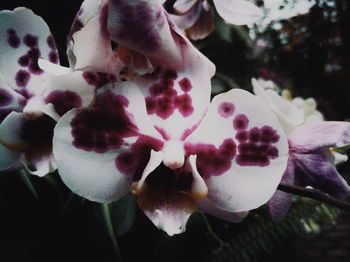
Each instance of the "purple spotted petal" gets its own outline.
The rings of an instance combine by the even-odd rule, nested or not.
[[[66,185],[78,194],[92,200],[102,202],[111,201],[119,198],[130,190],[131,182],[135,179],[139,179],[149,159],[151,149],[160,150],[162,146],[162,138],[149,122],[147,117],[144,98],[140,90],[130,82],[122,82],[115,86],[110,86],[99,90],[94,103],[89,109],[80,111],[76,110],[70,111],[60,119],[55,130],[53,149],[59,172]]]
[[[261,99],[242,90],[236,89],[217,96],[213,100],[204,118],[198,127],[185,141],[186,155],[197,155],[197,167],[199,172],[205,180],[209,191],[208,198],[219,208],[232,212],[248,211],[267,202],[276,190],[287,164],[288,148],[287,140],[275,116]]]
[[[270,215],[273,221],[278,222],[282,220],[286,214],[292,202],[292,195],[288,193],[287,193],[277,190],[267,204],[267,207]],[[285,184],[294,184],[295,168],[294,158],[290,157],[289,156],[287,168],[282,178],[281,182]]]
[[[301,179],[304,183],[315,188],[325,192],[335,197],[342,198],[347,198],[350,194],[350,188],[346,181],[341,176],[337,171],[333,163],[332,159],[332,155],[328,149],[324,149],[308,153],[293,153],[293,156],[297,170],[297,174]]]
[[[1,11],[0,16],[0,44],[1,48],[0,57],[0,69],[6,81],[13,89],[20,90],[24,88],[31,89],[34,93],[38,88],[40,93],[40,82],[47,78],[38,64],[38,59],[41,58],[55,63],[59,63],[57,52],[53,38],[45,22],[28,9],[24,8],[18,8],[13,11]]]
[[[196,67],[190,65],[182,71],[178,71],[171,69],[160,70],[154,73],[152,77],[149,76],[135,79],[135,82],[139,85],[143,92],[146,100],[147,112],[155,127],[163,136],[165,140],[175,139],[178,140],[184,140],[198,125],[209,105],[210,99],[210,88],[211,90],[210,77],[206,65],[199,59],[197,59]]]

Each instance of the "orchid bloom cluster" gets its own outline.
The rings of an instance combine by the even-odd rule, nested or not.
[[[301,169],[307,184],[340,197],[348,196],[348,186],[337,172],[331,160],[331,148],[350,143],[350,123],[335,122],[302,123],[291,132],[285,130],[280,118],[283,113],[295,112],[254,83],[257,96],[238,88],[219,95],[210,101],[211,78],[215,73],[215,65],[194,47],[164,8],[162,0],[85,0],[77,14],[68,37],[67,53],[70,63],[70,68],[60,67],[54,40],[45,22],[28,9],[22,8],[0,12],[0,75],[0,115],[1,171],[24,167],[34,174],[42,176],[57,170],[64,183],[75,193],[92,201],[106,203],[118,200],[130,191],[136,195],[138,205],[156,226],[170,235],[184,232],[190,215],[197,209],[232,222],[241,222],[250,210],[257,208],[268,202],[275,209],[280,210],[276,189],[282,178],[293,184],[296,170]],[[219,11],[225,1],[216,0],[215,4]],[[204,1],[190,1],[202,5]]]

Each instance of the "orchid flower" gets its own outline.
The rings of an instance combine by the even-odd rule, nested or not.
[[[108,38],[118,44],[118,48],[128,49],[131,60],[138,56],[146,58],[153,69],[151,73],[129,74],[129,80],[106,85],[98,90],[93,104],[87,109],[74,109],[65,114],[58,122],[54,132],[53,150],[61,179],[72,191],[92,201],[103,202],[115,201],[131,191],[137,195],[138,205],[158,228],[162,229],[170,235],[183,232],[188,219],[197,207],[209,213],[231,221],[240,221],[245,217],[246,211],[264,204],[273,194],[287,165],[287,142],[282,130],[273,114],[260,99],[242,90],[235,90],[217,97],[210,103],[210,79],[214,71],[212,63],[196,50],[173,23],[162,6],[162,1],[104,1],[97,16],[107,12],[107,18],[98,20],[101,29],[105,30],[106,20]],[[87,25],[76,32],[89,35]],[[143,24],[139,23],[141,15]]]
[[[64,113],[73,108],[87,107],[93,99],[97,83],[91,83],[89,76],[93,72],[73,71],[68,68],[59,66],[59,59],[54,39],[48,27],[44,21],[30,10],[25,8],[18,8],[13,11],[0,11],[0,95],[1,99],[0,108],[1,115],[0,124],[0,151],[1,155],[0,162],[0,171],[22,164],[33,174],[43,176],[55,170],[56,166],[51,152],[53,131],[55,123]],[[30,170],[30,166],[34,166],[34,170]],[[96,72],[97,76],[101,75]]]
[[[264,102],[243,90],[234,90],[216,97],[205,111],[204,116],[200,104],[202,99],[195,99],[191,104],[193,111],[185,114],[180,104],[173,103],[171,114],[164,114],[162,102],[157,111],[150,111],[145,102],[144,87],[139,87],[128,80],[113,86],[107,86],[99,90],[94,104],[87,110],[73,110],[64,115],[59,121],[55,129],[53,148],[59,172],[65,184],[76,193],[90,200],[100,202],[110,202],[120,198],[132,189],[138,197],[138,204],[157,227],[163,229],[170,235],[183,232],[188,218],[197,205],[206,212],[220,216],[219,211],[227,216],[232,212],[241,212],[256,208],[270,199],[276,188],[286,167],[287,157],[287,142],[277,121]],[[173,82],[174,90],[180,95],[193,95],[195,89],[203,88],[194,81],[189,80],[193,85],[189,91],[183,91],[182,81],[175,74],[168,81]],[[202,118],[193,119],[201,111]]]
[[[202,39],[209,35],[215,29],[214,20],[214,13],[207,0],[177,0],[173,6],[174,12],[173,18],[176,24],[182,29],[186,31],[191,39],[196,40]],[[213,2],[217,12],[225,21],[231,24],[240,25],[252,24],[257,20],[262,17],[262,11],[251,2],[244,0],[214,0]]]
[[[254,93],[259,96],[269,103],[270,107],[275,113],[288,136],[289,152],[288,166],[281,181],[288,184],[298,184],[304,186],[310,186],[320,190],[332,196],[343,199],[350,195],[350,187],[337,171],[335,166],[336,162],[333,153],[332,148],[337,147],[342,147],[350,144],[350,123],[344,122],[322,121],[324,116],[316,110],[316,102],[312,99],[304,100],[300,98],[290,101],[283,97],[279,96],[277,92],[270,89],[264,90],[257,81],[253,80]],[[277,221],[284,217],[291,203],[292,195],[283,192],[277,191],[268,204],[269,210],[273,219]]]

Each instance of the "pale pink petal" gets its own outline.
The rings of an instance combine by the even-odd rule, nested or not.
[[[294,152],[300,153],[305,152],[311,152],[320,149],[334,147],[341,147],[350,144],[350,123],[348,122],[324,121],[326,122],[313,122],[307,123],[294,130],[288,137],[291,149]]]
[[[160,150],[162,146],[161,137],[148,120],[144,98],[140,90],[130,82],[121,82],[115,86],[108,86],[99,90],[94,103],[88,110],[73,110],[63,116],[59,121],[55,130],[53,142],[53,150],[60,175],[67,186],[74,192],[90,200],[101,202],[108,202],[118,199],[131,189],[131,184],[134,180],[138,180],[149,160],[151,149]]]
[[[186,13],[180,14],[170,15],[170,16],[178,27],[182,29],[186,29],[189,28],[195,24],[203,11],[203,3],[200,1],[190,1],[193,2],[193,3],[191,7]]]
[[[244,0],[213,0],[214,4],[218,13],[226,22],[237,25],[242,25],[251,24],[255,22],[262,17],[263,14],[261,9],[260,9],[252,3],[248,1]]]
[[[230,222],[235,223],[239,223],[243,221],[247,216],[250,213],[245,211],[243,212],[229,212],[220,208],[219,208],[208,199],[202,201],[197,203],[197,207],[204,212],[211,215]]]
[[[189,12],[196,4],[201,3],[201,0],[178,0],[174,3],[173,8],[175,13],[179,15],[182,15]]]
[[[204,178],[209,189],[208,198],[218,207],[231,212],[247,211],[261,206],[269,200],[277,188],[287,164],[288,148],[287,140],[275,116],[261,99],[243,90],[235,89],[217,96],[213,100],[204,118],[198,127],[186,140],[186,154],[197,154],[197,167],[199,172]]]

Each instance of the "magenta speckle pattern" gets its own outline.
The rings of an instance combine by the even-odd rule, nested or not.
[[[232,136],[225,138],[223,142],[218,147],[212,144],[200,143],[196,144],[190,143],[185,144],[186,155],[197,155],[197,167],[200,174],[205,178],[221,175],[228,171],[235,162],[240,167],[251,166],[257,166],[261,167],[268,166],[271,160],[275,159],[279,156],[279,152],[275,144],[279,142],[280,138],[275,129],[267,125],[260,127],[255,126],[249,127],[251,124],[247,115],[243,114],[235,114],[236,106],[230,102],[222,102],[217,107],[217,112],[218,116],[223,118],[230,123],[232,123]]]
[[[198,144],[194,145],[186,144],[185,149],[188,155],[197,154],[197,162],[196,162],[199,173],[205,178],[209,178],[211,176],[217,176],[223,174],[231,168],[231,163],[236,154],[236,150],[237,146],[233,139],[225,139],[221,145],[217,149],[214,145],[208,144]]]
[[[93,151],[99,153],[103,153],[113,149],[118,149],[124,144],[124,138],[138,135],[138,129],[131,121],[128,114],[125,109],[128,106],[129,102],[124,96],[114,95],[111,91],[107,91],[97,96],[93,106],[87,110],[81,111],[75,116],[71,122],[73,141],[73,145],[77,148],[87,151]]]
[[[178,92],[175,88],[176,79],[178,78],[176,71],[172,70],[165,70],[161,75],[157,82],[152,85],[149,90],[150,94],[146,99],[146,105],[148,114],[151,115],[155,114],[156,115],[164,120],[168,118],[177,110],[182,116],[186,117],[190,116],[194,112],[194,108],[192,104],[192,99],[188,92],[190,92],[192,88],[192,84],[188,78],[184,78],[178,82],[180,87],[184,94],[178,94]]]
[[[108,83],[112,83],[116,81],[116,79],[115,75],[111,74],[96,72],[84,72],[83,75],[83,77],[88,84],[91,85],[96,86],[94,87],[99,88],[107,84]]]

